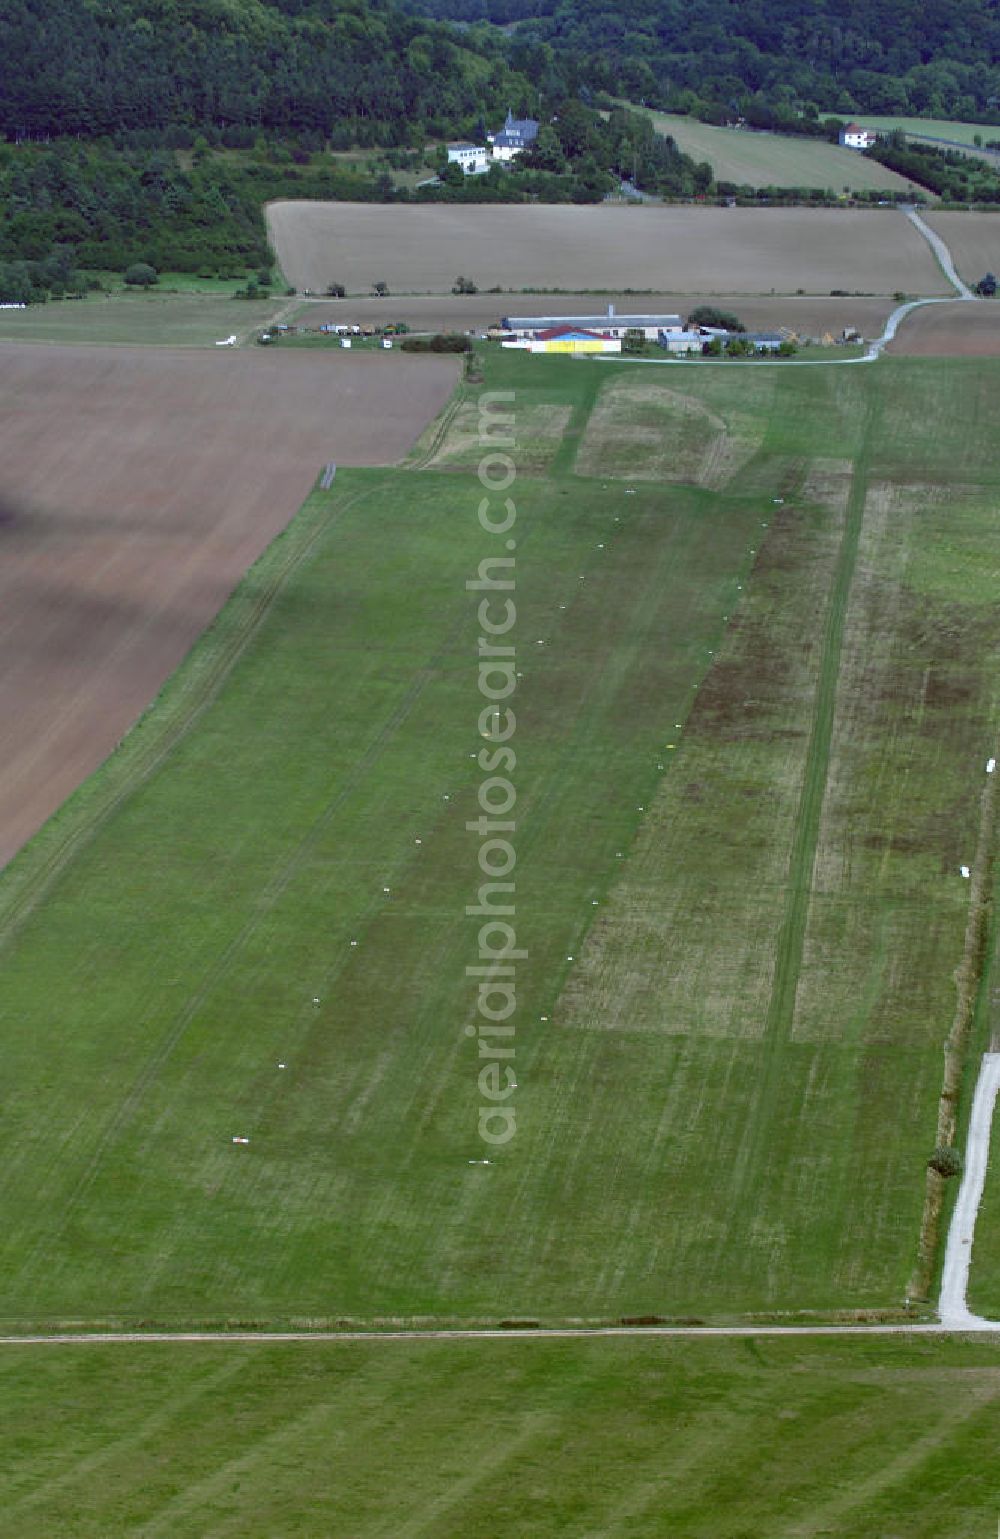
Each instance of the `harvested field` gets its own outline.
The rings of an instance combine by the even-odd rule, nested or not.
[[[288,319],[302,326],[316,327],[327,322],[383,324],[390,321],[404,321],[414,330],[483,330],[505,315],[538,315],[604,313],[612,303],[618,313],[677,313],[685,317],[699,305],[708,304],[736,312],[750,329],[766,330],[784,326],[804,336],[838,335],[845,327],[854,326],[867,338],[879,336],[894,305],[892,297],[770,296],[694,293],[604,293],[524,294],[520,293],[480,294],[475,296],[425,295],[383,299],[351,298],[340,301],[306,300]]]
[[[919,191],[926,196],[926,189],[852,150],[807,136],[754,131],[708,125],[692,117],[653,112],[649,113],[658,132],[673,137],[681,151],[711,165],[716,178],[741,185],[821,188],[883,191]]]
[[[388,464],[404,455],[423,423],[446,399],[456,376],[455,360],[162,352],[152,357],[141,353],[9,345],[0,349],[0,597],[6,658],[0,688],[0,717],[7,725],[0,775],[0,862],[4,862],[102,760],[144,709],[252,562],[295,512],[324,462]]]
[[[988,271],[1000,276],[1000,212],[958,211],[948,211],[925,215],[927,222],[949,247],[957,270],[967,283],[976,284]]]
[[[914,311],[905,320],[889,349],[892,354],[917,357],[1000,357],[1000,302],[984,301],[973,305],[967,302],[930,306]]]
[[[320,292],[333,281],[356,293],[367,293],[375,280],[401,292],[448,292],[458,272],[471,276],[481,289],[508,283],[515,272],[522,288],[636,288],[683,293],[771,294],[803,292],[824,295],[834,287],[883,295],[901,289],[916,295],[944,293],[948,288],[925,241],[899,211],[887,210],[731,209],[609,205],[587,206],[409,206],[288,201],[268,205],[269,235],[290,283]]]

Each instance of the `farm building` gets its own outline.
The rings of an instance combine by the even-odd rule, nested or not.
[[[701,353],[704,348],[707,338],[703,331],[697,329],[663,330],[656,338],[662,348],[672,353]]]
[[[677,332],[683,330],[681,316],[673,314],[617,315],[613,304],[609,306],[606,314],[550,316],[509,316],[502,319],[502,328],[520,338],[530,339],[540,332],[562,327],[596,331],[621,340],[627,331],[641,330],[645,339],[655,341],[662,332]]]
[[[777,352],[785,338],[785,334],[777,332],[742,333],[744,339],[752,343],[757,352]],[[730,334],[737,339],[741,334]]]
[[[504,342],[502,347],[518,349],[532,353],[565,354],[621,353],[621,339],[569,324],[538,330],[532,336]]]
[[[857,150],[866,150],[876,143],[877,136],[873,130],[864,128],[852,121],[840,130],[838,137],[841,146]]]
[[[494,160],[502,163],[510,161],[530,146],[538,136],[539,122],[533,119],[515,119],[509,110],[503,129],[494,134],[487,134],[488,141],[491,147]]]
[[[448,144],[447,149],[448,164],[458,164],[466,174],[479,174],[489,169],[489,152],[485,146],[479,146],[469,142],[461,141]]]

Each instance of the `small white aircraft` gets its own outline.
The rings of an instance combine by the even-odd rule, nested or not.
[[[237,337],[234,333],[226,339],[218,341],[214,344],[218,347],[235,346],[237,343]]]

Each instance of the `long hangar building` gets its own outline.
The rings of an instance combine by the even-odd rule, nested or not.
[[[679,314],[616,314],[614,306],[609,304],[606,314],[559,316],[507,316],[500,321],[505,347],[519,347],[534,352],[564,351],[577,352],[597,351],[620,352],[626,332],[640,333],[646,341],[657,342],[670,353],[701,352],[709,333],[699,329],[686,329]]]
[[[609,305],[606,314],[544,316],[509,316],[501,319],[501,328],[517,337],[530,340],[539,332],[569,327],[592,331],[621,340],[627,331],[641,331],[646,340],[656,341],[661,333],[676,333],[685,330],[679,314],[616,314],[614,305]]]

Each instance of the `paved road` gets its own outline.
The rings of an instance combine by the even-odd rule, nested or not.
[[[975,1227],[986,1176],[994,1108],[1000,1088],[1000,1053],[986,1053],[983,1058],[974,1096],[965,1155],[964,1172],[947,1239],[939,1307],[942,1324],[952,1329],[981,1329],[983,1322],[969,1311],[967,1300],[967,1290]]]

